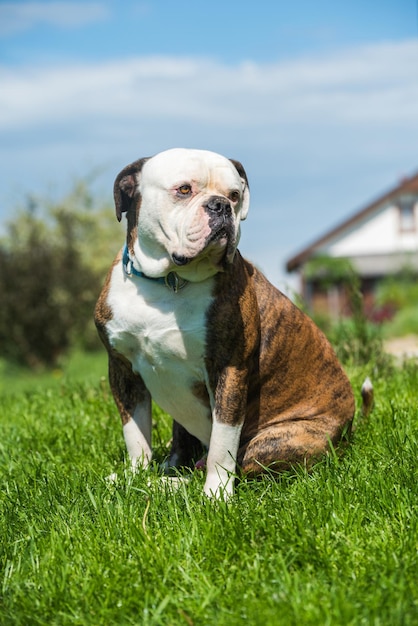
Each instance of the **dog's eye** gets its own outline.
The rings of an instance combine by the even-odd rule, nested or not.
[[[178,194],[184,196],[190,195],[192,191],[191,185],[187,184],[184,184],[177,189]]]
[[[229,194],[229,199],[233,202],[237,202],[240,198],[240,194],[237,190],[233,191]]]

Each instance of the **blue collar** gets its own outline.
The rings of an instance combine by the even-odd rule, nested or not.
[[[188,284],[188,281],[179,276],[174,272],[170,272],[167,276],[159,277],[150,277],[135,268],[130,258],[127,245],[125,245],[123,253],[123,266],[125,273],[128,277],[135,276],[159,283],[164,285],[176,294],[181,289]]]

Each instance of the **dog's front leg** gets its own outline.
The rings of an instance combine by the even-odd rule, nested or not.
[[[133,471],[140,467],[148,467],[152,457],[151,436],[152,419],[151,414],[151,397],[141,377],[133,372],[130,363],[118,354],[109,354],[109,380],[113,395],[122,420],[124,438]]]
[[[234,490],[237,454],[239,446],[241,432],[244,420],[247,395],[247,372],[238,370],[234,367],[228,367],[219,377],[213,397],[212,428],[207,461],[207,475],[204,490],[205,494],[212,497],[227,499],[233,494]]]
[[[242,425],[231,425],[220,422],[215,415],[212,426],[212,430],[209,449],[207,460],[207,474],[204,489],[206,495],[218,499],[222,498],[226,500],[233,494],[234,490],[237,450],[238,450]]]

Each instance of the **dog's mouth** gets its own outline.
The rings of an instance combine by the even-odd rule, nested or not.
[[[218,231],[211,234],[208,239],[205,245],[209,245],[211,243],[215,243],[221,240],[222,239],[228,239],[228,233],[226,228],[222,226]]]
[[[212,232],[206,240],[203,248],[199,253],[192,257],[176,253],[171,254],[172,261],[179,267],[184,267],[196,259],[213,251],[219,250],[219,252],[225,249],[229,248],[229,242],[231,238],[227,227],[223,226],[214,232]]]

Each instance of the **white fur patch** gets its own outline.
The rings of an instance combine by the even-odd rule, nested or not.
[[[212,280],[207,280],[202,283],[190,283],[178,293],[171,292],[165,285],[140,277],[126,278],[121,263],[114,267],[108,301],[114,316],[106,325],[110,344],[131,362],[134,371],[140,374],[152,397],[158,405],[207,446],[209,444],[212,423],[209,409],[193,394],[193,385],[205,383],[207,378],[204,364],[205,342],[205,313],[212,299]]]

